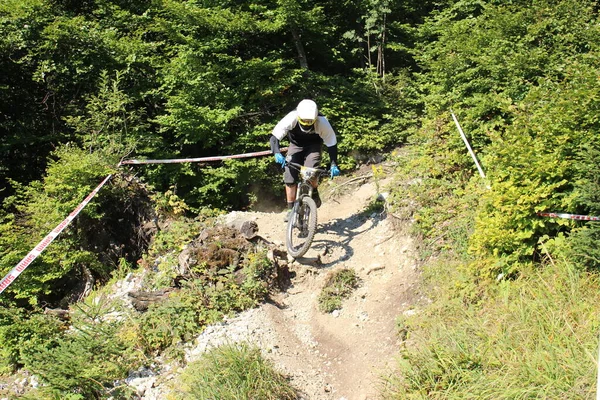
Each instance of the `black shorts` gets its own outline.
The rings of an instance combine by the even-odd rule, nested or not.
[[[289,144],[286,158],[291,156],[291,161],[298,164],[313,168],[318,168],[321,160],[321,153],[322,145],[319,143],[301,147],[293,144]],[[299,171],[286,165],[284,175],[284,183],[292,185],[298,181]]]

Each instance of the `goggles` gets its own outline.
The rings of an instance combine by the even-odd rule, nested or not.
[[[306,126],[310,126],[314,124],[315,123],[315,119],[302,119],[298,117],[298,121],[301,125]]]

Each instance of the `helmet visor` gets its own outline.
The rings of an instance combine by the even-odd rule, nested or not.
[[[315,123],[315,119],[303,119],[298,117],[298,121],[301,125],[306,126],[306,127],[311,126]]]

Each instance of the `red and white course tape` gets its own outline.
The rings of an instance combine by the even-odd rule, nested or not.
[[[51,232],[31,251],[0,281],[0,294],[38,257],[44,250],[69,224],[90,201],[113,175],[109,175],[92,191],[76,209]],[[125,160],[120,162],[118,166],[126,164],[158,164],[175,163],[198,162],[207,162],[222,161],[228,159],[248,158],[267,155],[271,155],[272,151],[261,151],[251,153],[223,156],[183,159],[144,160]],[[282,153],[288,150],[286,148],[281,148]]]
[[[600,221],[600,217],[583,215],[579,215],[563,213],[537,213],[537,215],[545,217],[559,218],[576,220],[591,221]]]
[[[0,293],[2,293],[42,252],[69,224],[90,201],[106,183],[110,179],[112,175],[109,175],[85,198],[83,202],[79,204],[67,218],[66,218],[53,230],[31,251],[0,281]]]
[[[271,155],[273,153],[270,151],[261,151],[259,152],[247,153],[241,154],[224,156],[206,157],[198,158],[176,159],[148,160],[125,160],[120,162],[119,165],[130,164],[157,164],[180,163],[210,162],[221,161],[228,159],[233,159],[248,158],[267,155]],[[287,150],[287,148],[282,148],[281,151],[283,152]]]

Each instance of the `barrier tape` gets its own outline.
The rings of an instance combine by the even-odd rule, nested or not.
[[[73,211],[32,250],[0,281],[0,294],[37,258],[70,223],[91,200],[108,181],[112,177],[112,173],[104,179]],[[197,162],[203,162],[222,161],[228,159],[248,158],[266,155],[271,155],[272,151],[261,151],[251,153],[223,156],[186,159],[143,160],[125,160],[120,162],[118,166],[126,164],[159,164],[174,163]],[[285,152],[288,148],[282,148],[281,151]]]
[[[576,220],[591,221],[600,221],[600,217],[593,216],[579,215],[563,213],[537,213],[537,215],[545,217],[559,218]]]
[[[104,179],[74,210],[31,251],[0,281],[0,294],[32,263],[53,240],[59,235],[91,200],[112,176],[112,174]]]
[[[180,163],[210,162],[218,161],[222,161],[228,159],[234,159],[255,157],[260,156],[266,155],[270,155],[273,153],[270,151],[262,151],[258,152],[224,156],[208,157],[197,158],[179,159],[146,160],[125,160],[120,162],[119,165],[130,164],[128,165],[151,164],[157,164]],[[287,148],[282,148],[281,150],[282,152],[287,150]]]

